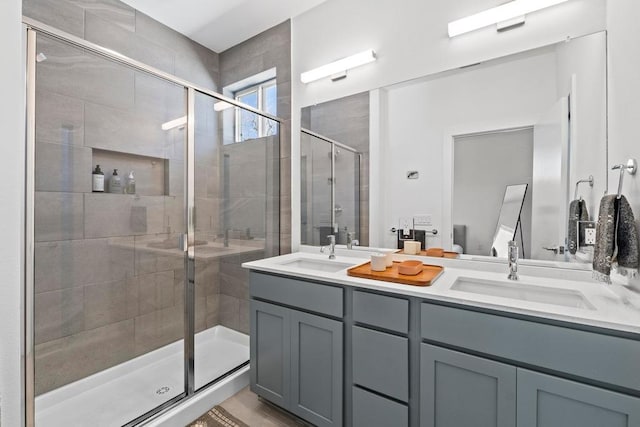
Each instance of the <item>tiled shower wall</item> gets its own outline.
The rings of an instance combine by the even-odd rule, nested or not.
[[[368,91],[350,96],[303,108],[301,114],[302,127],[333,140],[346,144],[362,153],[360,169],[360,229],[357,237],[363,246],[367,246],[369,242],[369,232],[368,228],[369,220],[369,113],[370,108]],[[352,194],[336,194],[337,201],[341,197],[349,198]],[[336,191],[342,190],[349,187],[336,188]]]
[[[146,246],[148,239],[162,240],[183,229],[182,183],[184,131],[161,131],[159,124],[185,114],[185,95],[182,89],[93,56],[80,50],[40,37],[38,49],[45,51],[48,59],[38,65],[36,208],[36,390],[39,394],[107,368],[183,337],[183,258],[136,249]],[[111,0],[25,0],[23,14],[121,53],[205,87],[220,92],[218,55],[120,2]],[[196,261],[196,330],[220,324],[248,333],[247,275],[240,267],[241,262],[266,254],[254,252],[251,256],[234,255],[219,261]],[[196,173],[196,209],[198,216],[215,218],[206,225],[198,224],[199,235],[214,240],[220,236],[219,143],[197,147],[199,163]],[[139,197],[91,193],[91,170],[98,160],[109,167],[135,168]],[[222,135],[210,99],[196,104],[196,135],[203,140],[214,141]],[[279,87],[279,107],[285,104],[286,118],[290,117],[287,86]],[[279,44],[277,49],[289,51],[288,38],[285,46]],[[158,178],[167,174],[170,178],[166,185]],[[290,60],[283,75],[289,80]],[[271,215],[277,213],[271,200]]]

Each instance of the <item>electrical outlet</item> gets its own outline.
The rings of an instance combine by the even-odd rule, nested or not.
[[[432,226],[432,215],[430,214],[416,214],[418,215],[414,215],[413,220],[415,225],[418,226]]]
[[[403,217],[399,218],[399,229],[402,230],[403,235],[408,235],[410,234],[410,230],[413,229],[414,225],[413,218],[407,217]]]
[[[584,230],[585,234],[585,244],[588,245],[595,245],[596,241],[596,229],[594,228],[587,228]]]

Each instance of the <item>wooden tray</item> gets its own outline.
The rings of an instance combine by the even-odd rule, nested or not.
[[[353,267],[347,270],[348,275],[350,276],[363,278],[417,286],[430,286],[442,273],[444,269],[442,266],[428,265],[424,264],[422,272],[413,276],[398,274],[398,266],[399,262],[394,261],[393,265],[384,271],[372,271],[370,262],[359,266]]]
[[[450,258],[452,259],[459,258],[459,254],[457,252],[445,251],[444,250],[443,257],[446,258]],[[422,251],[418,254],[415,255],[423,256],[427,256],[426,254],[426,250],[420,250]],[[400,254],[404,254],[404,250],[400,250],[396,253]]]

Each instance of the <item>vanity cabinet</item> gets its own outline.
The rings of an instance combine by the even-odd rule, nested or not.
[[[250,302],[251,334],[251,389],[260,396],[318,426],[342,426],[343,412],[343,323],[339,320],[286,307],[300,297],[298,285],[303,289],[311,285],[319,299],[306,301],[305,305],[321,313],[342,313],[342,289],[272,276],[260,275],[251,279],[252,287],[254,280],[261,282],[254,285],[262,288],[255,294],[272,300],[264,301],[252,298]],[[272,289],[270,294],[263,294],[266,288]]]
[[[420,371],[420,426],[425,427],[471,426],[478,427],[514,427],[516,419],[516,367],[427,344],[421,344]]]
[[[517,378],[517,427],[563,427],[568,426],[591,427],[631,427],[640,426],[640,399],[572,381],[519,368]]]

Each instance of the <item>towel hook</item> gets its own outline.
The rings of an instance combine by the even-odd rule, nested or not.
[[[575,201],[578,197],[577,198],[579,184],[583,183],[588,182],[590,187],[593,187],[594,185],[594,179],[593,175],[589,175],[589,178],[587,179],[582,179],[577,181],[576,183],[574,195],[574,199]],[[582,200],[582,196],[580,196],[580,200]]]
[[[621,164],[613,166],[611,170],[620,170],[619,184],[617,194],[618,200],[621,196],[625,169],[630,175],[635,175],[637,168],[637,160],[632,158],[627,161],[627,164]]]

